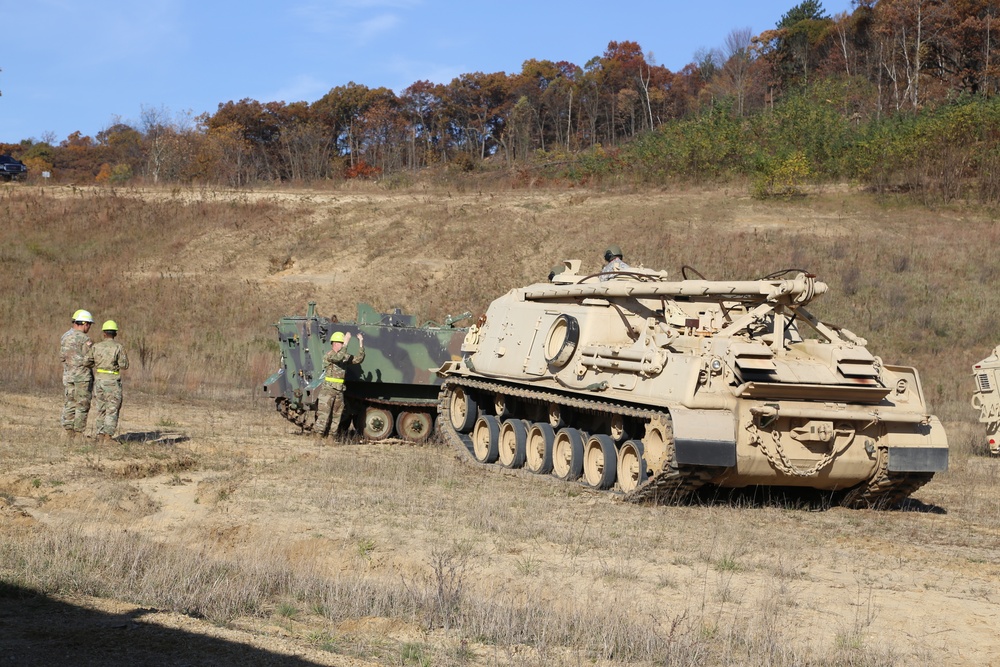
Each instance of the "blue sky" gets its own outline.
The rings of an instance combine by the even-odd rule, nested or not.
[[[518,72],[526,59],[566,60],[581,65],[603,53],[609,41],[635,40],[658,63],[676,71],[693,60],[695,51],[721,47],[731,30],[749,27],[755,34],[772,27],[799,0],[661,0],[634,0],[625,3],[552,0],[509,0],[499,3],[440,0],[287,0],[283,2],[212,0],[5,0],[0,7],[0,142],[51,136],[58,142],[75,130],[91,136],[118,120],[137,124],[142,108],[161,110],[175,120],[215,111],[221,102],[250,98],[262,101],[315,101],[330,89],[351,81],[371,87],[387,86],[398,92],[419,79],[445,84],[459,74],[473,72]],[[831,15],[852,9],[850,0],[823,0],[823,8]]]

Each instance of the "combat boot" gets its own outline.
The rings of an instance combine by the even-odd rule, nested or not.
[[[74,430],[68,429],[64,429],[61,438],[62,442],[71,443],[74,441],[76,433]]]

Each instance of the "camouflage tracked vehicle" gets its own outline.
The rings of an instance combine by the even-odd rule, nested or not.
[[[573,260],[549,282],[516,289],[493,302],[462,343],[463,359],[444,365],[438,428],[454,446],[479,461],[582,482],[597,489],[618,489],[628,501],[676,501],[708,483],[726,488],[760,486],[809,488],[832,491],[842,504],[853,507],[894,506],[948,466],[947,440],[939,419],[928,414],[917,372],[913,368],[886,365],[866,349],[866,341],[847,330],[819,321],[804,307],[828,288],[806,273],[789,271],[753,281],[668,280],[665,273],[633,268],[606,281],[579,274],[580,261]]]
[[[980,413],[979,421],[986,424],[986,442],[991,454],[1000,455],[1000,406],[1000,387],[998,373],[1000,369],[1000,346],[993,350],[991,355],[973,366],[973,374],[976,384],[976,390],[972,398],[972,407]]]
[[[310,302],[306,316],[283,317],[277,324],[282,367],[263,384],[264,393],[274,399],[278,412],[305,431],[311,431],[316,419],[316,405],[319,389],[324,382],[323,356],[330,348],[329,338],[335,330],[352,334],[352,351],[357,351],[356,335],[364,333],[366,353],[364,363],[348,367],[345,388],[345,411],[341,428],[352,426],[367,439],[380,440],[394,436],[417,442],[425,440],[433,431],[440,380],[434,371],[443,364],[460,356],[460,346],[467,329],[452,326],[470,315],[447,319],[443,325],[429,323],[418,327],[414,316],[396,312],[388,314],[379,313],[366,304],[359,304],[356,322],[341,322],[316,315],[314,302]]]

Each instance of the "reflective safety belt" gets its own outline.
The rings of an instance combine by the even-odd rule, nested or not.
[[[118,371],[114,371],[101,369],[97,369],[96,373],[97,372],[100,373],[116,375],[120,375]]]
[[[342,378],[334,378],[327,376],[325,379],[326,382],[337,383],[343,384],[346,381]]]

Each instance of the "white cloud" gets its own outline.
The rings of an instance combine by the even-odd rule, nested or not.
[[[358,29],[354,34],[354,38],[358,44],[365,45],[380,36],[393,30],[401,21],[400,17],[394,14],[383,14],[364,21],[358,25]]]
[[[382,10],[398,10],[402,12],[419,7],[423,4],[423,0],[333,0],[325,2],[318,0],[312,0],[307,2],[300,2],[291,8],[290,15],[295,19],[302,22],[306,29],[320,34],[336,36],[341,39],[348,38],[359,44],[366,44],[371,40],[392,30],[402,22],[403,18],[399,12]]]
[[[287,103],[302,101],[313,102],[327,93],[332,86],[308,74],[299,74],[275,91],[256,96],[255,99],[262,101],[283,101]]]

